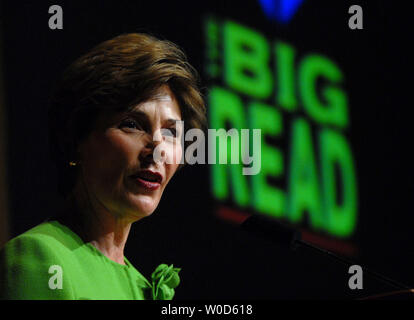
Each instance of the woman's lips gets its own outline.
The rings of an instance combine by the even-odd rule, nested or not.
[[[159,188],[163,180],[163,176],[158,172],[147,169],[144,169],[133,175],[131,177],[136,183],[139,186],[147,190],[152,191],[153,191]]]
[[[133,177],[134,181],[140,186],[148,190],[154,191],[160,187],[160,183],[158,182],[149,181],[144,179],[140,177]]]

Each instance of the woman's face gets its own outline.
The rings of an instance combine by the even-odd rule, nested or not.
[[[181,113],[176,98],[168,86],[163,86],[153,98],[136,106],[133,110],[112,116],[103,116],[98,119],[96,128],[80,146],[81,164],[81,174],[79,179],[83,179],[84,187],[92,204],[102,206],[116,216],[135,221],[152,213],[156,208],[166,186],[178,168],[182,155],[181,136],[183,132],[182,123],[175,123],[181,120]],[[155,161],[153,156],[154,148],[161,150],[163,157],[160,161]]]

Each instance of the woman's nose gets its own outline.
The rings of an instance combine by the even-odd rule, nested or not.
[[[157,130],[153,135],[148,135],[145,147],[142,151],[140,157],[141,155],[141,161],[148,163],[152,163],[161,162],[165,161],[165,155],[166,155],[165,151],[162,147],[162,140],[163,142],[161,130]]]

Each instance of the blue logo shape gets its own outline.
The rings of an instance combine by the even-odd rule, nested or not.
[[[260,3],[266,15],[269,19],[276,20],[282,23],[288,23],[292,19],[294,15],[297,11],[304,0],[259,0]]]

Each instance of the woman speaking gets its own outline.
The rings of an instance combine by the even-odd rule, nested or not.
[[[133,267],[123,253],[132,223],[150,215],[156,208],[167,184],[181,165],[184,147],[181,138],[188,129],[205,127],[205,106],[197,85],[197,73],[187,61],[186,56],[175,44],[143,34],[124,34],[100,44],[74,62],[66,70],[52,97],[49,118],[51,153],[58,169],[59,190],[65,199],[65,205],[54,217],[9,241],[1,251],[0,262],[0,294],[3,299],[172,299],[180,279],[178,273],[180,269],[163,264],[157,267],[149,280]],[[162,157],[153,157],[156,149]]]

